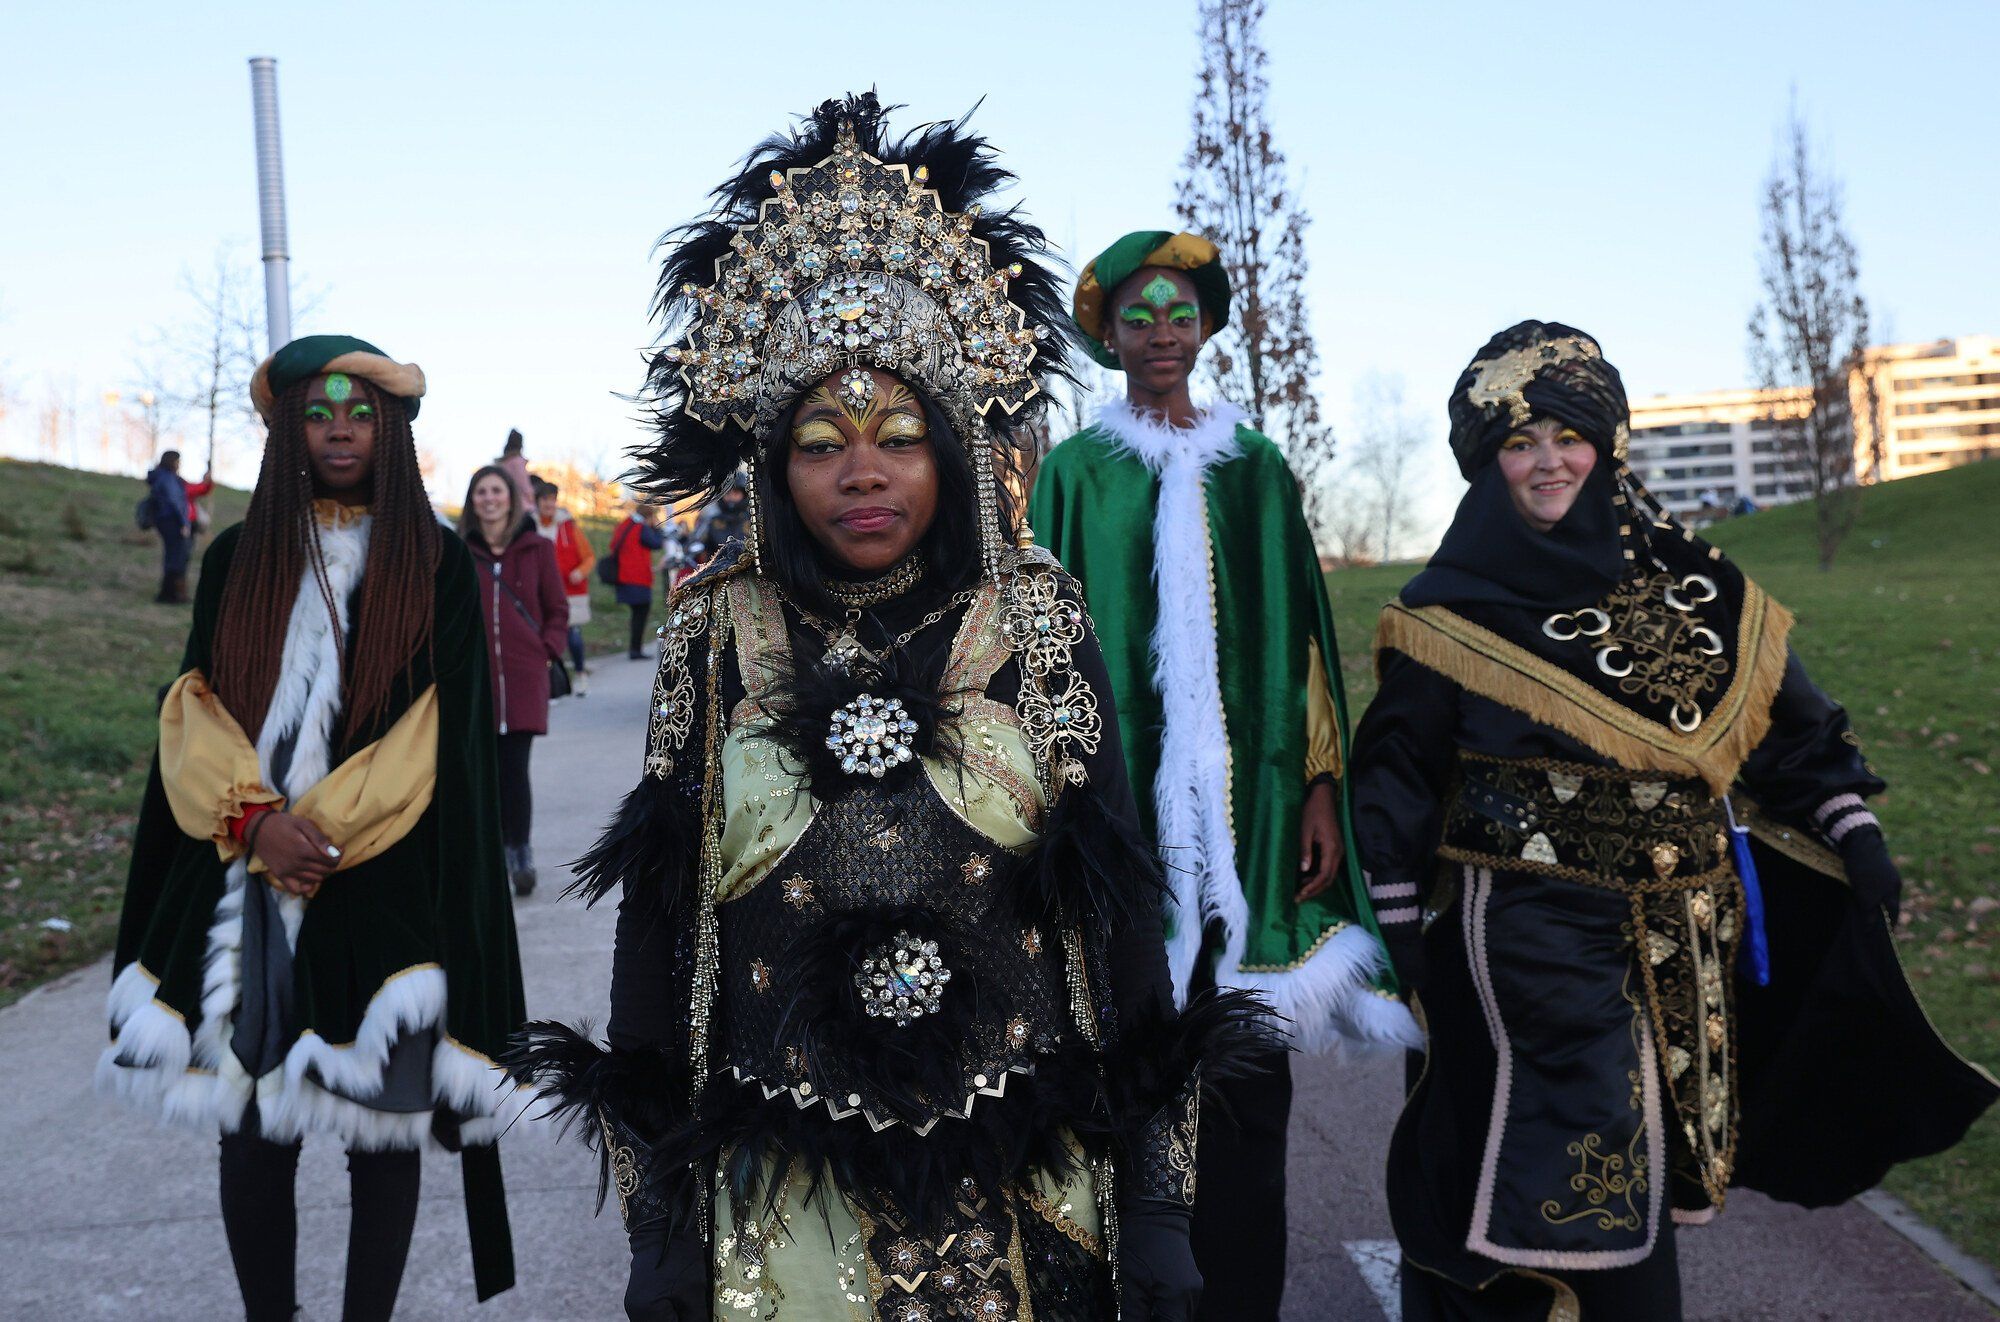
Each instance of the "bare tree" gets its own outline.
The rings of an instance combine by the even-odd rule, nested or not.
[[[1850,398],[1850,375],[1864,367],[1870,315],[1858,288],[1857,251],[1844,226],[1842,183],[1817,156],[1795,103],[1787,116],[1783,144],[1763,187],[1760,266],[1761,298],[1749,321],[1749,359],[1762,387],[1810,397],[1810,408],[1790,418],[1777,409],[1771,420],[1786,457],[1809,477],[1815,506],[1815,527],[1820,568],[1829,569],[1858,512],[1859,491],[1854,482],[1854,405]]]
[[[1192,136],[1177,187],[1176,211],[1183,225],[1219,245],[1233,290],[1232,325],[1212,339],[1206,357],[1208,376],[1220,395],[1241,405],[1286,452],[1301,483],[1307,518],[1319,535],[1329,535],[1329,469],[1336,449],[1333,429],[1324,421],[1314,386],[1320,366],[1305,299],[1307,213],[1290,191],[1285,158],[1276,146],[1267,112],[1267,56],[1260,36],[1265,0],[1200,0],[1199,25],[1203,61],[1193,107]]]
[[[1399,375],[1374,372],[1364,377],[1357,389],[1357,427],[1352,449],[1352,467],[1364,479],[1365,489],[1357,503],[1367,506],[1373,513],[1380,558],[1393,559],[1399,545],[1416,527],[1410,459],[1424,442],[1424,425],[1406,404],[1404,382]]]

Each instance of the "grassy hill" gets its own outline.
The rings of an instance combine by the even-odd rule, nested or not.
[[[1714,538],[1799,617],[1795,643],[1820,684],[1847,704],[1871,761],[1893,788],[1877,805],[1910,883],[1909,920],[1900,937],[1913,981],[1945,1035],[1976,1061],[2000,1063],[2000,878],[2000,780],[2000,613],[1994,610],[2000,555],[1986,531],[2000,505],[2000,462],[1870,489],[1856,531],[1832,573],[1815,568],[1809,510],[1792,507],[1730,522]],[[107,949],[114,933],[132,825],[154,737],[154,693],[173,677],[187,631],[187,609],[154,605],[158,541],[131,526],[137,481],[0,460],[0,920],[0,1002]],[[2000,1119],[1989,1117],[1957,1152],[1896,1172],[1890,1185],[1986,1261],[2000,1261]],[[1348,691],[1357,716],[1374,686],[1367,653],[1376,614],[1416,567],[1393,565],[1335,572],[1328,580],[1342,634]],[[593,648],[622,649],[624,613],[594,581]],[[220,525],[239,519],[246,495],[225,490],[216,497]],[[608,529],[590,529],[601,552]]]
[[[1712,539],[1798,617],[1793,643],[1819,685],[1847,707],[1870,763],[1891,787],[1875,804],[1909,887],[1900,949],[1914,985],[1943,1034],[1965,1055],[1990,1067],[2000,1064],[2000,740],[2000,550],[1992,531],[2000,510],[2000,463],[1988,463],[1868,489],[1859,522],[1830,573],[1816,567],[1809,506],[1794,506],[1728,522],[1712,530]],[[2000,1261],[2000,1117],[1989,1114],[1955,1152],[1895,1171],[1888,1185],[1932,1222],[1990,1263]],[[1328,578],[1338,620],[1351,704],[1357,712],[1374,686],[1367,655],[1376,611],[1417,568],[1412,564],[1337,571]]]

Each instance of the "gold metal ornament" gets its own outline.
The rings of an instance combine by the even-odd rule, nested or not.
[[[1006,297],[1019,265],[995,269],[988,244],[971,233],[979,209],[946,213],[925,169],[885,163],[858,148],[851,124],[844,124],[832,155],[810,167],[771,173],[774,196],[761,204],[758,220],[737,230],[708,287],[690,284],[681,291],[694,305],[694,318],[680,344],[665,350],[688,388],[687,414],[717,431],[732,422],[767,440],[786,405],[802,391],[843,370],[876,367],[980,417],[996,406],[1011,415],[1040,391],[1031,367],[1046,328],[1028,326],[1025,312]]]

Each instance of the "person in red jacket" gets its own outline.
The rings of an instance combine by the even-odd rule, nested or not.
[[[535,484],[537,532],[554,545],[557,564],[569,606],[568,647],[574,674],[574,695],[587,696],[588,685],[582,626],[590,621],[590,584],[597,556],[580,523],[560,505],[560,489],[553,483],[536,477]]]
[[[653,600],[653,552],[665,545],[665,535],[653,523],[647,507],[634,500],[628,503],[628,516],[613,533],[608,554],[617,563],[616,599],[631,611],[631,624],[628,657],[637,661],[645,658],[644,631]]]
[[[537,533],[534,520],[505,470],[491,465],[479,469],[470,483],[458,524],[479,573],[497,723],[501,827],[508,871],[517,897],[531,894],[537,882],[531,847],[532,800],[529,767],[533,737],[547,732],[550,695],[549,665],[561,657],[568,630],[569,606],[560,575],[554,545]]]

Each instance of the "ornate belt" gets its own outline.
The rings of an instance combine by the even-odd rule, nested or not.
[[[1668,779],[1655,774],[1546,759],[1507,760],[1460,750],[1461,790],[1448,807],[1439,854],[1443,859],[1501,870],[1521,871],[1620,890],[1668,891],[1699,888],[1733,876],[1724,806],[1698,778]]]

